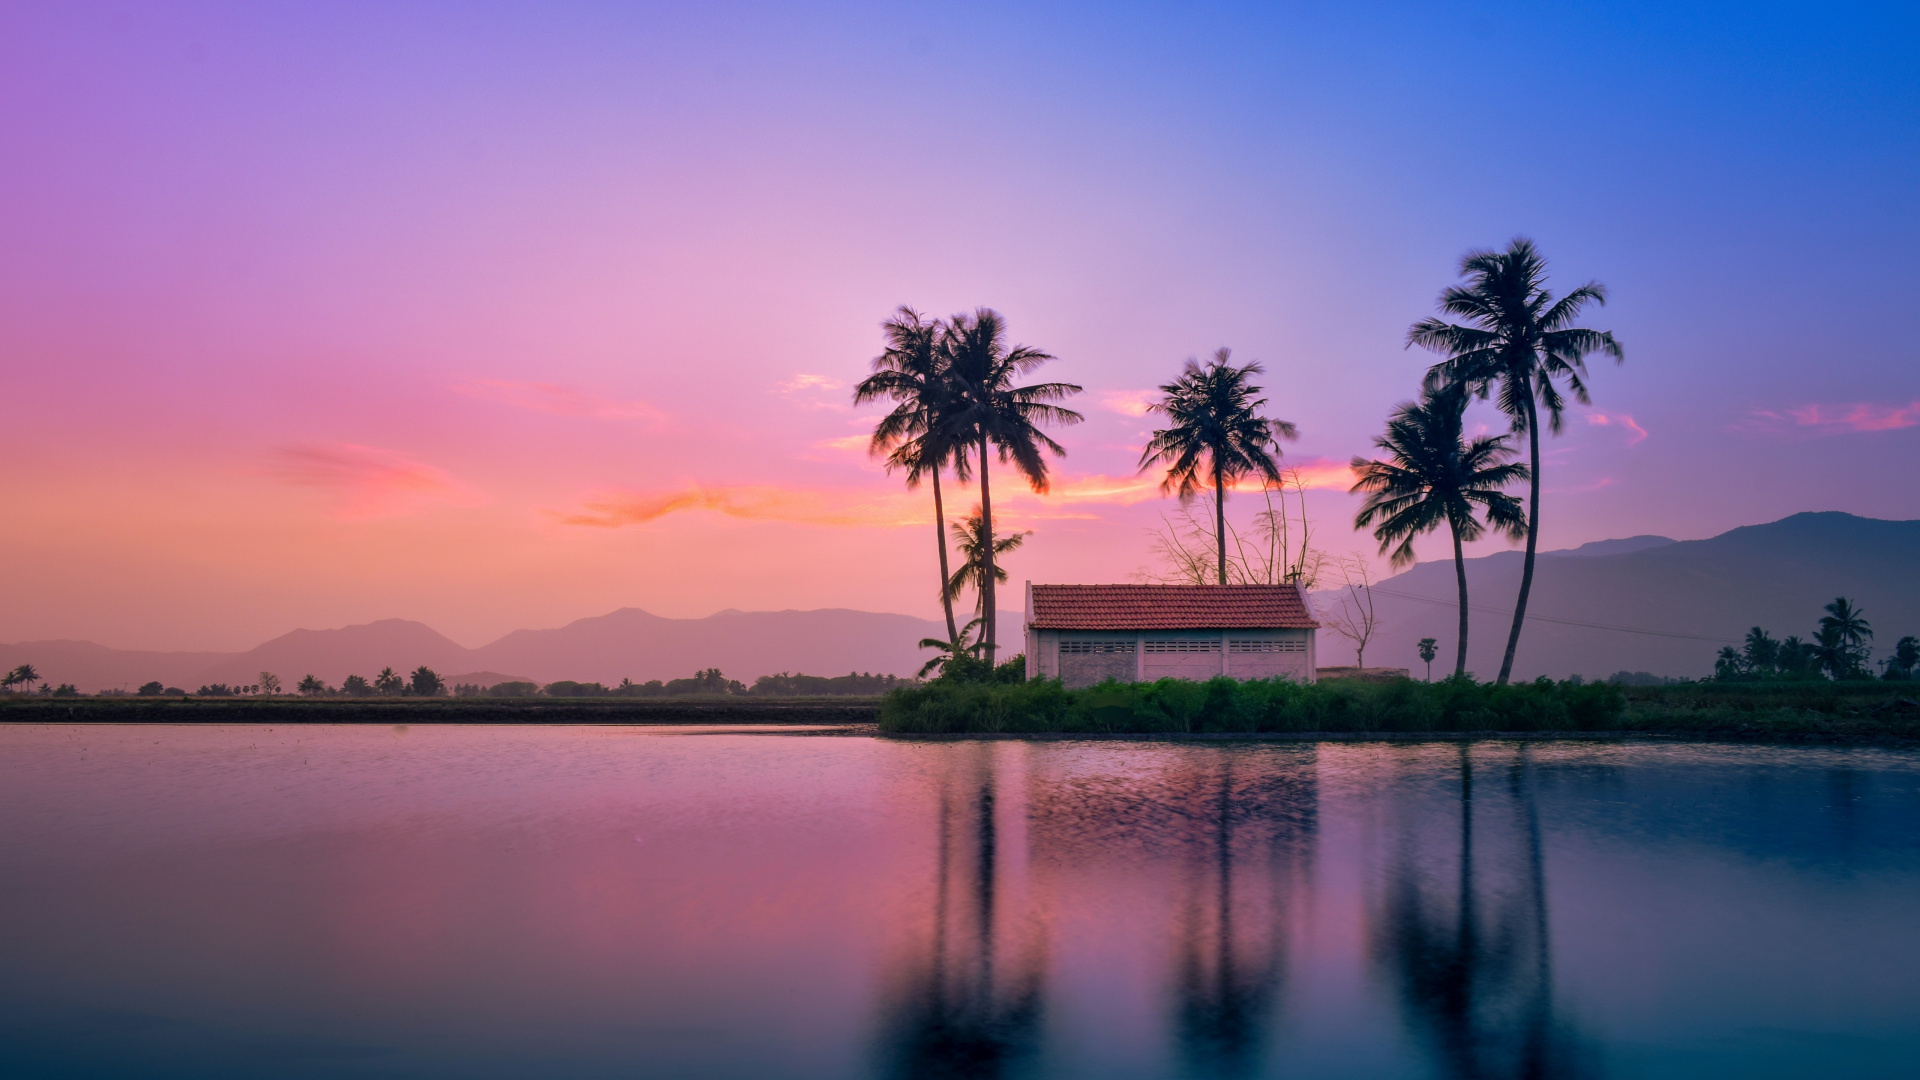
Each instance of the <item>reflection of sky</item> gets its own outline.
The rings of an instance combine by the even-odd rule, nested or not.
[[[1550,461],[1547,546],[1646,532],[1695,537],[1809,508],[1911,518],[1920,504],[1879,465],[1912,459],[1920,413],[1899,314],[1916,283],[1914,14],[1900,7],[1513,9],[1491,4],[1442,11],[1001,9],[475,8],[15,7],[0,38],[0,354],[8,371],[0,551],[37,571],[11,584],[0,637],[84,636],[129,646],[242,647],[292,626],[417,616],[467,642],[633,604],[674,616],[738,608],[841,606],[932,613],[920,499],[907,499],[848,443],[867,420],[844,405],[888,309],[907,301],[939,314],[987,302],[1008,313],[1017,337],[1060,355],[1051,373],[1087,385],[1088,424],[1064,434],[1063,499],[1010,501],[1013,520],[1038,532],[1012,564],[1014,579],[1121,579],[1142,565],[1155,503],[1126,488],[1140,441],[1139,393],[1221,343],[1266,363],[1274,411],[1300,424],[1299,462],[1339,462],[1362,450],[1422,365],[1399,346],[1466,248],[1535,235],[1567,284],[1598,277],[1617,299],[1593,319],[1627,342],[1628,365],[1595,372],[1596,407],[1575,412]],[[1323,541],[1347,544],[1345,496],[1316,494]]]
[[[902,743],[865,739],[560,728],[140,728],[0,729],[0,820],[23,825],[0,835],[0,1049],[51,1074],[139,1060],[144,1075],[252,1072],[389,1075],[1037,1076],[1044,1077],[1523,1075],[1866,1075],[1912,1058],[1920,988],[1915,759],[1895,752],[1484,744],[1227,746],[1136,743]]]

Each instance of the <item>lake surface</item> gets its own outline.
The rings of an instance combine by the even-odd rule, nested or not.
[[[0,1073],[52,1077],[1686,1077],[1911,1076],[1920,1070],[1920,755],[1898,750],[1541,743],[1375,744],[912,742],[715,729],[0,727]]]

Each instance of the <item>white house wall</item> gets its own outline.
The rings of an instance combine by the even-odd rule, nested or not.
[[[1313,633],[1309,630],[1156,631],[1141,632],[1029,630],[1030,673],[1059,678],[1069,687],[1086,687],[1109,678],[1124,682],[1177,678],[1201,681],[1225,674],[1236,679],[1286,678],[1302,682],[1313,682]]]

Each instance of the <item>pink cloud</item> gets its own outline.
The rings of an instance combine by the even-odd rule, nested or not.
[[[1597,491],[1615,486],[1620,482],[1614,477],[1601,477],[1593,481],[1579,486],[1544,489],[1550,494],[1583,493]]]
[[[1647,438],[1648,434],[1634,419],[1630,414],[1609,414],[1592,412],[1586,414],[1588,425],[1621,427],[1628,432],[1626,446],[1633,446]]]
[[[463,393],[523,409],[560,415],[604,419],[659,421],[665,414],[648,403],[637,400],[622,401],[591,394],[574,388],[552,383],[481,380],[459,388]]]
[[[348,443],[319,445],[290,445],[274,449],[270,462],[258,471],[289,485],[321,490],[332,497],[329,515],[346,521],[395,516],[416,511],[431,501],[463,506],[484,505],[486,497],[455,481],[439,468],[399,456],[391,451]]]
[[[777,389],[784,393],[793,393],[814,390],[838,390],[843,386],[840,382],[824,376],[804,373],[800,373],[790,379],[777,384]]]
[[[1349,463],[1320,457],[1289,462],[1286,467],[1294,471],[1307,489],[1325,489],[1345,491],[1353,485],[1355,478]]]
[[[1064,478],[1055,481],[1049,496],[1068,501],[1128,505],[1163,497],[1159,487],[1164,473],[1157,469],[1143,473],[1119,478],[1098,475]],[[1283,470],[1299,480],[1307,489],[1328,489],[1346,491],[1355,480],[1348,463],[1320,457],[1308,459],[1282,461]],[[1229,486],[1229,490],[1258,490],[1259,484],[1249,482]]]
[[[547,510],[542,513],[560,525],[607,528],[651,523],[674,513],[704,511],[738,519],[835,526],[883,527],[924,526],[932,507],[925,491],[909,492],[902,486],[890,490],[776,487],[768,485],[688,485],[670,490],[616,491],[589,498],[575,511]],[[1094,518],[1091,507],[1128,506],[1161,499],[1158,472],[1127,475],[1054,475],[1046,493],[1034,493],[1024,483],[1008,482],[995,487],[996,524],[1005,512],[1008,522]],[[1347,489],[1353,477],[1346,463],[1316,458],[1287,464],[1310,489]],[[961,514],[978,497],[971,487],[953,487],[946,492],[949,516]],[[816,444],[844,451],[864,450],[866,436],[849,436]]]
[[[815,448],[843,452],[856,452],[865,456],[873,438],[868,434],[855,434],[820,440],[811,445]]]
[[[577,513],[546,512],[558,524],[606,528],[649,523],[681,511],[707,511],[734,518],[821,525],[887,527],[921,523],[928,518],[920,497],[907,498],[904,493],[881,495],[859,492],[749,485],[692,485],[677,490],[614,493],[585,502]]]
[[[1920,399],[1899,406],[1870,403],[1854,403],[1838,405],[1809,404],[1780,411],[1755,409],[1750,421],[1736,427],[1766,433],[1792,432],[1816,435],[1878,432],[1920,426]]]
[[[1158,400],[1162,396],[1158,390],[1111,390],[1097,393],[1096,398],[1101,408],[1122,415],[1133,417],[1139,417],[1147,414],[1149,405]]]
[[[849,411],[851,407],[842,382],[822,375],[800,373],[787,380],[775,384],[773,389],[790,400],[790,407],[809,410]]]

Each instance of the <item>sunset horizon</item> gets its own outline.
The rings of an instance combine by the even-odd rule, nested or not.
[[[667,616],[833,606],[934,617],[929,504],[865,450],[879,407],[850,403],[899,304],[939,317],[987,306],[1005,314],[1013,340],[1054,354],[1048,375],[1085,386],[1048,494],[996,488],[1009,527],[1034,533],[1008,564],[1016,581],[1129,581],[1152,567],[1151,533],[1176,506],[1138,466],[1153,389],[1221,346],[1262,365],[1271,414],[1299,425],[1284,460],[1307,473],[1315,542],[1333,553],[1373,551],[1353,529],[1347,459],[1369,453],[1384,414],[1415,395],[1432,354],[1405,344],[1467,252],[1533,237],[1559,290],[1599,280],[1610,296],[1588,319],[1628,344],[1627,362],[1594,361],[1592,395],[1550,439],[1543,549],[1649,532],[1689,540],[1811,509],[1920,518],[1920,494],[1878,475],[1920,446],[1910,346],[1883,316],[1914,283],[1910,81],[1885,35],[1779,12],[1730,32],[1719,16],[1398,17],[1368,28],[1365,56],[1340,57],[1360,13],[1299,18],[1219,8],[1164,20],[1120,13],[989,13],[983,47],[959,47],[970,21],[939,12],[881,21],[834,10],[733,21],[717,13],[491,9],[472,20],[426,5],[400,9],[18,8],[0,47],[0,129],[16,150],[0,176],[0,319],[10,380],[0,549],[14,567],[0,641],[80,637],[121,648],[237,649],[290,629],[409,617],[466,642],[635,605]],[[1440,43],[1483,52],[1528,43],[1557,50],[1573,89],[1515,105],[1537,146],[1487,190],[1462,172],[1479,152],[1447,131],[1447,104],[1472,91]],[[1477,402],[1469,426],[1497,433],[1508,421]],[[1424,537],[1420,558],[1446,557],[1445,540]]]

